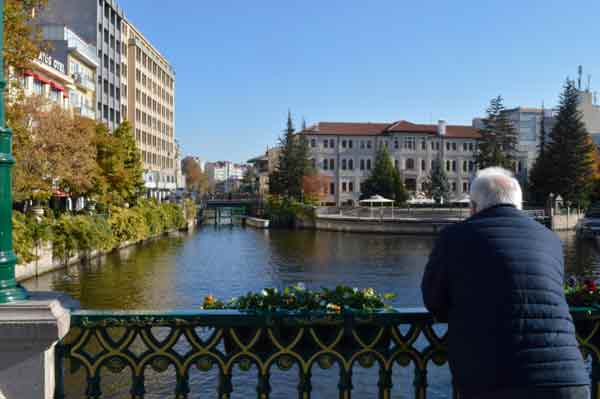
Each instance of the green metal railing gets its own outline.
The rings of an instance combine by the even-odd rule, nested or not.
[[[250,314],[233,311],[142,312],[75,311],[71,319],[71,331],[56,347],[56,386],[55,399],[65,399],[64,382],[65,373],[85,372],[85,397],[93,399],[103,397],[103,369],[115,373],[130,372],[130,393],[132,398],[143,399],[146,392],[146,376],[149,369],[159,373],[172,370],[172,392],[176,398],[190,398],[190,374],[194,369],[205,373],[215,368],[218,373],[217,398],[229,399],[234,391],[232,377],[236,368],[246,372],[255,366],[257,371],[256,394],[259,399],[270,398],[271,376],[273,368],[298,371],[297,398],[305,399],[311,398],[314,365],[327,369],[337,365],[339,372],[337,386],[340,399],[350,399],[353,388],[353,371],[356,365],[365,368],[378,367],[378,378],[373,383],[380,399],[390,398],[394,382],[392,376],[394,367],[414,367],[413,385],[415,398],[427,398],[428,364],[442,365],[447,361],[446,334],[438,335],[431,316],[422,308],[400,310],[390,313],[366,314],[356,313],[334,314],[315,313],[307,314],[274,313],[268,314]],[[598,398],[597,384],[600,379],[600,315],[585,309],[573,311],[582,352],[592,359],[593,398]]]

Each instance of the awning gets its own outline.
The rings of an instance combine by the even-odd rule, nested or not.
[[[394,203],[394,200],[388,199],[387,199],[379,195],[375,195],[367,199],[361,200],[358,202],[361,204],[369,204],[380,203],[378,204],[387,203]]]
[[[55,89],[59,91],[64,92],[66,91],[64,87],[54,82],[50,82],[50,86]]]

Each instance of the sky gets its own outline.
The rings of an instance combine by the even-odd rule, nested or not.
[[[321,121],[358,122],[391,122],[403,119],[416,123],[435,123],[441,118],[452,124],[470,124],[473,117],[482,116],[492,96],[503,95],[506,107],[556,105],[565,79],[577,77],[577,65],[584,65],[584,83],[591,74],[591,88],[600,90],[600,4],[597,0],[566,1],[562,0],[259,0],[119,0],[127,16],[171,62],[176,72],[176,138],[181,143],[184,155],[193,155],[209,161],[224,160],[243,162],[264,152],[267,146],[274,146],[284,127],[289,109],[298,128],[304,118],[309,125]]]

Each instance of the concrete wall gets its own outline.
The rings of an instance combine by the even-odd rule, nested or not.
[[[552,228],[554,231],[573,230],[580,219],[584,218],[584,214],[573,213],[566,215],[554,215],[552,218]]]
[[[351,218],[339,216],[317,216],[314,227],[318,230],[346,232],[371,233],[406,234],[415,235],[436,235],[446,227],[458,221],[449,219],[443,220],[432,219],[428,220],[410,219],[385,219],[357,218]]]

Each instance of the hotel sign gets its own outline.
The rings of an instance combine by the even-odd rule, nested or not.
[[[44,52],[40,52],[39,56],[38,57],[38,61],[39,61],[55,69],[64,74],[65,74],[65,65],[61,62],[55,59],[51,56],[47,54]]]

